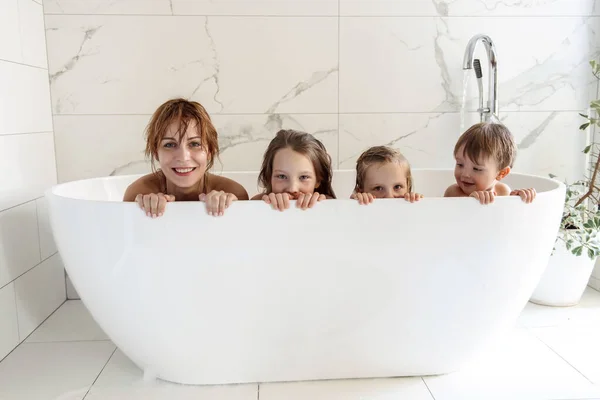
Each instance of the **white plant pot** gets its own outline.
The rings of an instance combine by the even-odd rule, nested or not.
[[[566,249],[563,241],[559,240],[556,244],[554,253],[550,258],[546,269],[530,299],[531,302],[542,305],[549,306],[573,306],[578,304],[590,278],[596,259],[590,259],[584,250],[581,256],[576,256]]]

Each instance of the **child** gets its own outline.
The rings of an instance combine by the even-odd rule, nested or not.
[[[258,181],[265,191],[254,196],[252,200],[262,200],[272,205],[273,209],[283,210],[289,208],[290,200],[296,200],[296,206],[304,209],[313,207],[316,202],[335,197],[332,187],[332,171],[331,158],[322,143],[310,134],[293,130],[280,130],[270,143],[264,155]]]
[[[356,167],[356,183],[354,192],[351,196],[352,199],[358,199],[359,204],[368,204],[373,202],[374,198],[403,198],[408,201],[413,202],[422,199],[423,195],[412,192],[412,179],[410,166],[406,158],[398,151],[386,146],[374,146],[362,153],[357,160]]]
[[[479,200],[481,204],[493,203],[495,196],[519,195],[525,203],[531,203],[536,196],[536,192],[534,188],[511,190],[508,186],[500,181],[509,174],[516,156],[516,148],[512,134],[504,125],[497,123],[482,122],[474,125],[462,134],[455,145],[454,154],[456,161],[454,173],[456,183],[446,189],[443,197],[473,197]]]
[[[240,184],[230,179],[208,173],[219,153],[217,133],[208,114],[201,104],[183,99],[172,99],[161,105],[154,113],[146,131],[147,142],[145,152],[147,156],[151,157],[153,173],[143,176],[131,184],[125,192],[124,201],[137,202],[147,215],[153,218],[163,215],[167,202],[178,201],[205,201],[208,215],[223,215],[225,209],[235,200],[248,200],[248,194]],[[160,168],[157,172],[154,160],[158,160]]]

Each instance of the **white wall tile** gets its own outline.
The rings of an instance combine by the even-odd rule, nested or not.
[[[45,261],[38,266],[19,278],[15,283],[20,339],[23,340],[30,334],[53,312],[66,300],[65,282],[63,265],[58,253]]]
[[[50,221],[47,199],[43,197],[36,200],[40,246],[41,259],[44,260],[58,251],[53,236]]]
[[[8,208],[43,196],[44,191],[56,183],[56,173],[53,137],[52,133],[42,133],[38,134],[14,135],[0,135],[0,171],[4,171],[0,176],[0,210]]]
[[[0,39],[0,59],[16,62],[22,62],[22,57],[19,30],[19,23],[18,0],[4,0],[0,2]]]
[[[345,17],[340,20],[340,111],[344,113],[365,112],[430,112],[459,111],[463,100],[464,73],[462,66],[466,45],[473,35],[482,31],[491,37],[497,48],[500,110],[540,111],[563,110],[586,110],[592,94],[590,90],[595,78],[591,75],[588,60],[595,57],[600,49],[595,27],[600,22],[600,18],[566,17],[507,18],[489,17],[473,18],[399,17],[361,18]],[[476,87],[474,79],[469,79],[468,110],[476,110]],[[487,94],[487,59],[481,44],[475,53],[482,61],[485,90]]]
[[[561,0],[541,1],[531,0],[527,1],[515,0],[436,0],[432,1],[424,0],[340,0],[340,13],[344,16],[570,16],[597,15],[600,10],[597,6],[598,0]]]
[[[17,318],[17,313],[15,299],[14,285],[12,283],[0,289],[0,360],[2,360],[11,350],[19,344],[19,336]]]
[[[37,219],[36,203],[32,201],[5,211],[0,213],[0,287],[12,281],[41,262],[40,254]]]
[[[264,16],[269,15],[298,16],[338,16],[338,0],[172,0],[175,15],[253,15]]]
[[[46,16],[53,109],[55,114],[150,114],[169,97],[180,96],[200,101],[210,113],[322,113],[337,112],[337,17],[280,18],[274,17],[164,17],[64,16]],[[189,41],[180,38],[193,38],[194,46],[190,48]]]
[[[47,69],[46,45],[45,38],[43,6],[32,0],[18,0],[19,4],[19,14],[21,42],[23,57],[23,63]],[[49,91],[47,85],[44,85],[44,90]]]
[[[142,115],[122,116],[118,115],[96,116],[60,116],[55,116],[55,134],[59,182],[63,182],[94,177],[135,173],[146,173],[150,171],[143,152],[145,145],[144,130],[152,115]],[[323,142],[331,156],[333,162],[337,167],[337,114],[272,114],[270,115],[214,115],[212,120],[219,135],[220,161],[215,162],[214,170],[258,170],[268,143],[279,129],[296,129],[311,133]],[[94,143],[94,151],[88,151],[90,143]]]
[[[43,0],[45,14],[113,14],[117,15],[138,14],[147,14],[145,15],[160,14],[166,15],[172,13],[171,8],[170,0],[114,0],[110,1],[102,0]]]
[[[50,94],[48,86],[48,74],[47,70],[0,61],[0,86],[1,90],[0,101],[0,110],[2,110],[2,118],[0,118],[0,135],[6,134],[52,131],[52,118],[50,104]]]

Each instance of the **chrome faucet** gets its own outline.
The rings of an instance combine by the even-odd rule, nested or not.
[[[479,34],[472,37],[469,41],[464,55],[463,70],[475,68],[479,89],[479,106],[478,111],[480,115],[480,121],[488,121],[492,118],[498,119],[497,74],[497,59],[496,50],[493,42],[488,35]],[[482,74],[479,60],[474,60],[474,53],[476,46],[480,40],[485,46],[488,58],[489,72],[488,83],[489,87],[488,96],[487,107],[483,108],[483,89],[481,81]]]

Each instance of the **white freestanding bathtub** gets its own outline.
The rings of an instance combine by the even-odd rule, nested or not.
[[[261,201],[234,202],[223,217],[207,216],[202,202],[169,203],[162,219],[147,218],[136,204],[120,202],[126,186],[138,176],[99,178],[57,185],[47,192],[53,232],[68,274],[86,307],[115,344],[144,371],[161,379],[186,384],[213,384],[441,374],[458,370],[476,352],[514,324],[536,286],[552,250],[561,215],[565,188],[559,181],[512,173],[506,181],[514,187],[535,187],[539,193],[533,204],[525,204],[517,197],[498,198],[493,205],[482,206],[473,198],[438,198],[453,181],[452,170],[414,170],[416,190],[428,196],[414,205],[398,199],[378,200],[365,207],[348,198],[353,186],[354,171],[335,171],[334,187],[339,198],[317,204],[314,209],[275,211]],[[256,173],[224,173],[245,185],[251,196],[256,193]]]

